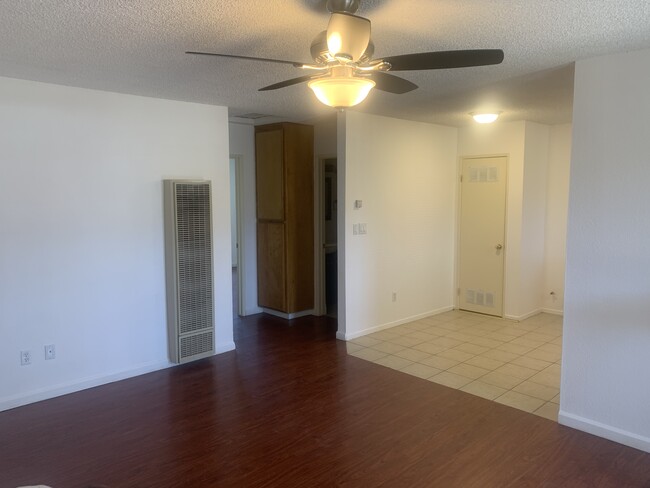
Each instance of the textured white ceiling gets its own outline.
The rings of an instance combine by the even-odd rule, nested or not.
[[[314,36],[327,27],[328,17],[324,0],[55,0],[0,0],[0,76],[26,79],[140,95],[228,106],[232,116],[253,112],[268,114],[287,120],[303,120],[332,112],[318,103],[304,84],[269,92],[257,92],[260,87],[304,74],[291,66],[184,55],[185,50],[199,50],[310,62],[309,47]],[[505,62],[496,66],[435,71],[407,72],[399,74],[421,86],[418,90],[401,96],[375,91],[357,110],[408,119],[459,126],[470,122],[467,112],[487,107],[502,110],[504,120],[526,119],[544,123],[566,122],[571,120],[573,61],[586,57],[650,47],[650,1],[641,0],[362,0],[358,14],[371,18],[376,57],[437,50],[499,48],[505,51]]]

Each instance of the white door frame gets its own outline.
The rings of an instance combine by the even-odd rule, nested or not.
[[[454,287],[455,291],[454,296],[454,309],[459,311],[460,293],[460,242],[462,185],[461,179],[462,173],[463,160],[472,159],[478,159],[498,157],[504,157],[506,164],[506,178],[505,191],[506,197],[504,223],[504,248],[507,252],[504,256],[503,275],[503,286],[502,295],[503,299],[502,314],[503,319],[506,315],[506,307],[508,298],[505,293],[508,267],[508,257],[507,250],[509,249],[508,234],[509,196],[510,161],[508,153],[497,153],[495,154],[473,155],[462,155],[458,157],[457,166],[457,186],[456,219],[456,257],[454,265],[455,282]]]
[[[244,271],[245,267],[245,262],[243,248],[243,218],[242,214],[243,204],[243,194],[242,169],[243,155],[230,155],[230,159],[234,159],[235,163],[235,180],[236,202],[236,233],[237,255],[238,308],[237,312],[239,316],[244,316],[246,308],[245,305],[245,296],[246,284],[244,283],[246,274]]]

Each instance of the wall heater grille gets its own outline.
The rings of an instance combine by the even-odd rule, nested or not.
[[[182,363],[214,354],[213,275],[211,217],[211,186],[209,181],[164,180],[167,289],[168,331],[170,358],[172,362]]]

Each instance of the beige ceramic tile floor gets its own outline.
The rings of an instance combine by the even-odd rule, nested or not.
[[[467,312],[451,311],[361,337],[347,343],[347,351],[351,355],[437,383],[457,389],[556,421],[559,408],[559,392],[562,339],[562,317],[542,313],[521,322],[516,322]]]

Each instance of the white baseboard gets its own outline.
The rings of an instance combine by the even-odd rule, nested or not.
[[[555,315],[563,316],[563,310],[559,309],[555,309],[543,308],[541,309],[542,313],[545,313]]]
[[[522,321],[541,313],[544,313],[556,315],[563,316],[563,310],[559,309],[540,308],[523,315],[518,316],[510,315],[505,315],[504,318],[511,320],[518,321]]]
[[[285,319],[290,320],[310,315],[316,315],[316,311],[312,309],[294,313],[286,313],[270,309],[263,308],[262,311],[265,313]]]
[[[258,307],[251,307],[244,310],[244,316],[246,316],[258,314],[263,312],[264,311],[262,308]]]
[[[337,339],[345,341],[349,341],[359,337],[407,323],[411,322],[450,311],[454,309],[454,306],[449,306],[409,317],[388,323],[368,328],[349,334],[337,331],[336,336]]]
[[[611,440],[615,442],[647,452],[650,452],[650,438],[629,432],[595,421],[572,414],[560,410],[558,417],[558,422],[563,425],[573,428],[601,437]]]
[[[0,399],[0,411],[2,411],[72,393],[94,387],[114,382],[133,377],[174,366],[174,364],[167,361],[154,361],[156,362],[145,363],[130,369],[120,371],[105,375],[100,375],[89,377],[74,381],[63,383]]]
[[[104,375],[98,375],[39,389],[24,393],[3,398],[0,398],[0,412],[14,408],[95,387],[134,377],[175,366],[177,365],[168,361],[156,361],[142,364],[135,367]],[[232,340],[227,342],[215,344],[215,354],[227,352],[235,349],[235,344]]]
[[[215,354],[219,354],[234,350],[235,350],[236,347],[234,341],[226,341],[228,342],[216,343],[215,346]]]
[[[504,315],[504,318],[511,320],[518,321],[522,321],[539,314],[540,313],[542,313],[543,309],[537,309],[527,313],[519,316],[509,315]]]

